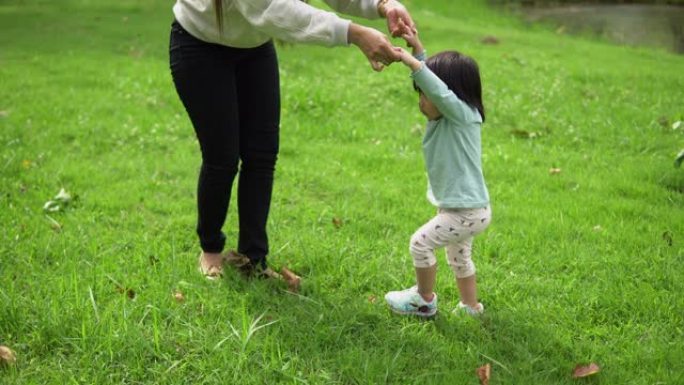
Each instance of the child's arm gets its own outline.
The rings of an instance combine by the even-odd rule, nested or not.
[[[423,62],[414,56],[409,53],[409,52],[402,48],[397,49],[401,50],[400,55],[401,60],[403,64],[404,64],[408,67],[414,72],[420,69],[423,64]]]
[[[479,120],[473,113],[472,108],[457,97],[457,95],[448,88],[445,83],[434,74],[424,63],[426,56],[425,50],[418,36],[418,32],[410,29],[406,28],[407,32],[401,36],[412,49],[413,56],[405,50],[401,48],[401,61],[412,70],[412,77],[416,84],[430,101],[435,105],[442,115],[452,120],[456,121]]]
[[[435,106],[443,116],[453,121],[460,122],[481,122],[481,118],[479,114],[476,110],[461,100],[452,90],[422,62],[417,62],[420,64],[418,69],[414,69],[411,75],[415,83],[423,93]],[[402,61],[404,61],[404,55],[402,55]]]
[[[458,121],[465,121],[468,114],[472,114],[471,109],[463,102],[448,88],[444,82],[440,79],[418,58],[399,46],[397,49],[401,51],[400,56],[402,63],[411,69],[411,76],[414,80],[416,84],[425,95],[437,108],[442,115],[451,120]]]
[[[406,42],[408,46],[412,48],[412,54],[420,60],[424,60],[425,52],[424,48],[418,36],[418,31],[408,28],[404,28],[407,32],[402,35],[402,37]],[[403,21],[399,23],[403,25]]]

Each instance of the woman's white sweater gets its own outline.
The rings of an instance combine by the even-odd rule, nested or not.
[[[334,13],[321,10],[299,0],[222,0],[222,26],[220,30],[217,22],[213,0],[176,0],[173,10],[177,20],[192,36],[204,41],[239,48],[250,48],[260,46],[272,38],[291,42],[306,43],[328,46],[348,45],[347,34],[351,21],[341,18]],[[372,19],[379,18],[377,7],[378,0],[323,0],[332,8],[340,13]]]

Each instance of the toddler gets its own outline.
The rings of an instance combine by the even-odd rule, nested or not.
[[[488,193],[482,171],[481,158],[481,125],[485,119],[479,70],[475,60],[456,51],[441,52],[425,60],[425,52],[416,32],[410,32],[402,36],[413,50],[413,55],[402,49],[401,61],[411,69],[415,88],[419,94],[419,109],[428,119],[426,131],[422,143],[428,178],[427,198],[437,209],[437,215],[422,226],[411,237],[409,249],[414,263],[417,285],[408,289],[386,293],[385,299],[395,313],[431,317],[437,313],[437,295],[433,291],[436,274],[435,249],[446,247],[447,262],[453,270],[460,294],[460,301],[456,311],[464,311],[473,316],[481,314],[485,308],[477,300],[475,267],[471,259],[471,248],[474,237],[486,229],[491,219]]]

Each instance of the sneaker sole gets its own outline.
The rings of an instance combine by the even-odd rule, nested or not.
[[[483,316],[484,312],[484,307],[485,306],[480,303],[479,302],[480,307],[480,311],[470,311],[467,306],[463,305],[459,301],[459,303],[456,308],[452,310],[452,314],[457,315],[461,314],[465,314],[475,318]]]
[[[414,315],[423,318],[429,318],[433,317],[437,314],[437,310],[431,313],[416,312],[410,311],[404,311],[395,309],[391,307],[390,308],[391,311],[397,314],[404,315]]]

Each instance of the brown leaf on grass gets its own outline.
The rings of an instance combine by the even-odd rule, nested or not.
[[[117,285],[116,287],[116,291],[122,294],[126,294],[127,297],[132,300],[135,299],[136,295],[135,291],[133,289],[129,288],[127,288]]]
[[[668,117],[664,116],[660,116],[657,121],[662,127],[666,127],[669,126],[669,121]]]
[[[139,59],[143,57],[145,53],[145,51],[141,49],[134,47],[130,47],[129,52],[129,57],[136,59]]]
[[[593,363],[591,363],[587,365],[578,365],[574,368],[572,376],[574,378],[581,378],[589,376],[597,373],[601,370],[600,369],[598,365],[592,362]]]
[[[300,277],[291,271],[286,267],[281,268],[281,273],[284,281],[287,283],[289,292],[298,293],[301,285],[301,277]]]
[[[560,174],[562,170],[559,168],[550,168],[549,170],[549,174],[551,175],[555,175]]]
[[[488,363],[475,370],[479,379],[481,385],[488,385],[489,383],[491,372],[491,365]]]
[[[532,139],[536,138],[541,135],[540,134],[536,132],[531,132],[526,130],[520,129],[513,129],[515,130],[511,130],[511,134],[516,137],[523,139]]]
[[[496,45],[500,43],[500,41],[497,37],[489,35],[487,36],[486,36],[481,39],[481,43],[484,44],[492,45]]]
[[[343,224],[343,223],[342,219],[336,217],[332,219],[332,222],[335,227],[335,228],[339,229]]]
[[[11,365],[15,363],[16,363],[16,357],[14,351],[12,351],[9,347],[0,345],[0,365]]]
[[[185,301],[185,298],[182,292],[178,291],[175,291],[172,295],[176,302],[181,303]]]
[[[371,295],[368,297],[368,301],[372,304],[375,304],[377,300],[377,297],[375,295]]]

